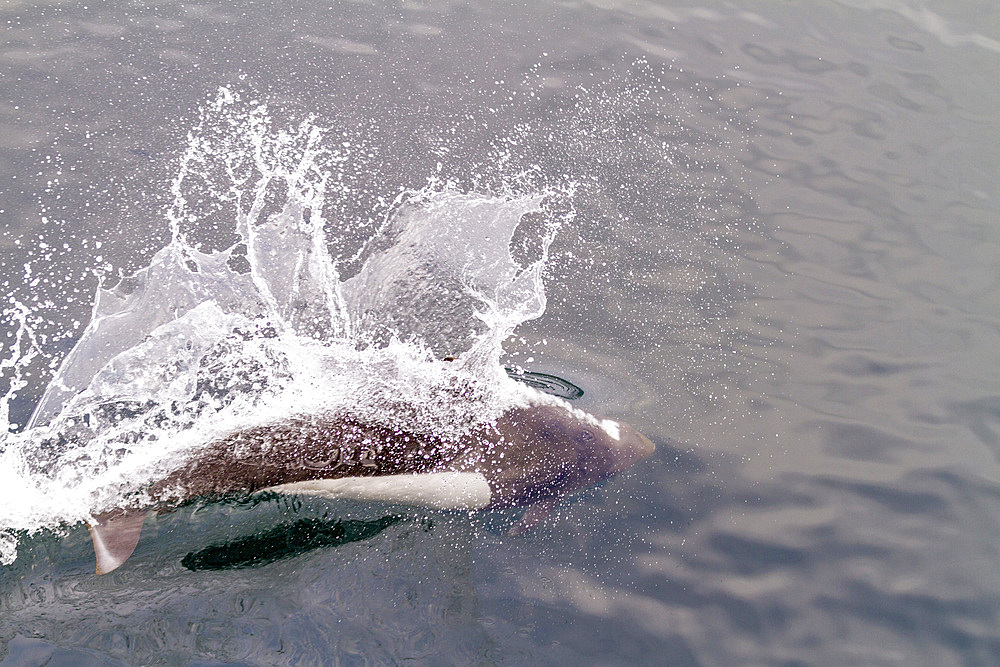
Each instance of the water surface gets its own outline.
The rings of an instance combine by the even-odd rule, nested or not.
[[[224,86],[247,108],[266,103],[275,133],[310,119],[344,155],[322,209],[331,246],[354,249],[381,228],[399,192],[443,185],[490,198],[558,191],[546,212],[525,216],[510,248],[521,263],[538,257],[547,221],[562,221],[545,265],[545,314],[519,325],[500,362],[566,378],[586,390],[578,406],[635,424],[659,445],[654,459],[560,507],[538,530],[515,538],[504,534],[517,514],[436,514],[354,504],[199,504],[151,520],[133,560],[110,576],[95,578],[88,532],[80,522],[17,537],[16,560],[0,569],[0,639],[8,664],[108,663],[745,664],[994,664],[1000,661],[1000,585],[996,564],[1000,534],[1000,314],[998,310],[998,12],[990,3],[885,2],[873,3],[575,3],[237,4],[9,3],[0,11],[6,28],[0,47],[0,264],[5,294],[24,306],[42,354],[24,369],[25,386],[10,405],[11,422],[25,424],[57,367],[90,321],[97,282],[142,269],[170,241],[174,183],[195,129]],[[199,553],[297,521],[320,522],[324,545],[256,567],[188,568]],[[188,241],[220,249],[236,241],[228,199],[205,192],[187,202],[197,217]],[[13,311],[4,322],[6,352],[19,328]],[[344,278],[363,270],[344,253]]]

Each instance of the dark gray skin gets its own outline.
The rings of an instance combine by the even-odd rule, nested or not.
[[[563,496],[614,476],[654,452],[654,444],[629,425],[616,423],[618,439],[595,422],[594,418],[559,402],[514,408],[456,441],[425,434],[399,431],[340,415],[295,418],[279,424],[246,429],[210,444],[180,468],[149,489],[160,510],[194,498],[208,498],[235,493],[251,493],[283,484],[316,480],[444,472],[474,472],[484,476],[490,488],[489,508],[529,507],[520,523],[511,531],[515,534],[540,522]],[[128,511],[97,516],[98,524],[91,527],[100,574],[116,569],[134,550],[146,511]]]
[[[625,470],[639,460],[653,454],[655,445],[630,425],[618,423],[619,439],[614,439],[600,427],[578,418],[560,405],[540,405],[508,411],[479,437],[486,443],[480,460],[475,462],[474,469],[485,474],[493,493],[490,507],[526,506],[536,502],[556,499],[609,478]]]

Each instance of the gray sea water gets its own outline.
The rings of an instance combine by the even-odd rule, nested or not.
[[[579,407],[632,423],[657,443],[657,454],[628,472],[565,503],[536,530],[514,538],[505,533],[516,513],[462,514],[386,511],[362,504],[204,504],[150,519],[134,558],[113,574],[96,578],[88,530],[80,523],[19,536],[15,561],[0,567],[0,653],[3,665],[193,664],[1000,665],[1000,274],[1000,12],[994,3],[893,0],[826,2],[299,2],[13,2],[0,5],[0,279],[7,301],[31,312],[42,353],[10,408],[11,421],[24,425],[57,366],[87,326],[98,281],[143,268],[170,239],[171,184],[203,114],[224,87],[249,105],[266,104],[276,128],[311,117],[345,153],[326,231],[349,246],[373,231],[400,191],[448,181],[461,192],[560,189],[561,224],[545,272],[546,313],[519,326],[503,361],[568,379],[586,390]],[[323,525],[318,547],[259,567],[212,568],[213,561],[295,540],[267,532],[294,519]],[[225,238],[225,197],[188,200],[208,240]],[[10,358],[18,322],[9,309],[4,321],[4,359]]]

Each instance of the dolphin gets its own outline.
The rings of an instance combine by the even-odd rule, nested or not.
[[[541,522],[565,495],[612,477],[654,452],[654,444],[630,425],[608,419],[599,419],[559,399],[547,398],[508,410],[497,418],[456,439],[395,429],[342,414],[294,417],[280,423],[246,428],[208,444],[177,469],[151,485],[148,491],[155,504],[144,509],[124,509],[97,515],[89,526],[100,575],[121,566],[135,550],[147,512],[166,509],[188,500],[259,491],[393,502],[449,510],[527,507],[525,514],[510,532],[515,535]]]

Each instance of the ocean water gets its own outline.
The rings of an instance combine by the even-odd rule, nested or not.
[[[0,8],[0,286],[4,291],[0,465],[0,664],[687,664],[987,665],[1000,663],[1000,204],[1000,13],[992,4],[884,0],[862,3],[483,2],[158,4],[10,2]],[[134,557],[112,574],[96,577],[86,517],[137,498],[147,482],[219,433],[297,412],[342,409],[446,432],[504,410],[519,391],[503,367],[553,374],[585,390],[573,405],[633,424],[658,444],[654,458],[564,502],[536,530],[508,536],[520,511],[453,513],[367,503],[270,498],[195,503],[149,519]]]

